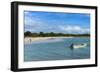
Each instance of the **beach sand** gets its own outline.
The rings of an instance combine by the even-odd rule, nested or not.
[[[27,43],[36,42],[34,41],[44,40],[53,39],[66,38],[73,38],[71,37],[25,37],[24,40],[25,45]]]

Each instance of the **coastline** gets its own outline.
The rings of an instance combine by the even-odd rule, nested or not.
[[[61,38],[59,39],[66,38],[74,38],[72,37],[25,37],[24,40],[25,45],[27,43],[36,42],[34,41],[45,40],[53,39],[57,39]]]

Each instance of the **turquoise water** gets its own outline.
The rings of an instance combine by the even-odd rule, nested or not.
[[[85,38],[81,37],[82,38],[76,37],[78,38],[62,38],[52,39],[37,41],[33,42],[29,44],[25,44],[24,47],[24,61],[28,62],[29,61],[42,61],[57,60],[66,60],[81,59],[86,59],[90,58],[90,38],[88,37],[83,37]],[[73,49],[70,47],[72,43],[76,44],[79,43],[77,44],[81,43],[85,43],[88,45],[82,48],[77,49]]]

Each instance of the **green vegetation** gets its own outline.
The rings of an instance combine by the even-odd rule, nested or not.
[[[24,36],[27,37],[63,37],[61,36],[68,37],[74,37],[72,36],[77,37],[87,37],[88,36],[89,38],[90,34],[70,34],[60,33],[56,33],[52,32],[48,33],[41,32],[37,33],[33,33],[29,31],[25,31],[27,32],[24,32]]]

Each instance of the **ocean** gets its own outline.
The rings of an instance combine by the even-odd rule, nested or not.
[[[66,60],[81,59],[89,59],[90,57],[90,38],[88,37],[74,37],[72,38],[58,38],[43,40],[36,41],[26,44],[24,44],[24,60],[25,62],[36,61],[43,61],[58,60]],[[74,44],[83,44],[81,43],[86,43],[87,45],[87,46],[76,49],[72,49],[71,45]]]

